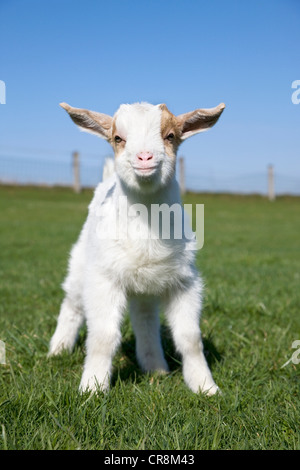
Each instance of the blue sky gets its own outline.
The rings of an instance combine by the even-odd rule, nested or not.
[[[187,184],[196,188],[201,179],[239,178],[245,189],[264,173],[268,164],[273,163],[277,174],[294,178],[294,186],[300,184],[300,106],[292,103],[292,82],[300,79],[300,0],[213,0],[209,1],[195,0],[88,0],[84,2],[76,0],[0,0],[0,79],[6,83],[6,105],[0,105],[0,155],[41,150],[40,159],[50,150],[57,155],[75,150],[102,155],[110,154],[110,145],[96,137],[79,132],[58,104],[63,100],[74,106],[88,108],[112,115],[123,102],[148,101],[155,104],[164,102],[175,115],[201,107],[212,107],[225,101],[226,109],[217,125],[210,131],[191,138],[181,146],[179,154],[186,157]]]

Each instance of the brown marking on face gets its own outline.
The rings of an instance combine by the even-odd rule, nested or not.
[[[181,133],[176,116],[170,112],[165,104],[161,104],[160,109],[162,110],[161,121],[161,136],[163,140],[166,153],[169,156],[175,158],[178,147],[181,141]],[[174,137],[169,139],[168,140],[168,136],[173,133]]]
[[[126,142],[123,138],[121,142],[116,142],[115,138],[118,136],[122,138],[123,137],[119,134],[118,134],[116,126],[116,118],[114,118],[112,124],[112,130],[110,142],[114,150],[115,157],[117,158],[123,151],[125,147],[126,143]]]

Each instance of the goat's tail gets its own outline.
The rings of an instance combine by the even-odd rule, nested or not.
[[[103,181],[109,178],[115,172],[115,168],[114,159],[110,157],[108,158],[106,158],[103,169],[103,173],[102,178]]]

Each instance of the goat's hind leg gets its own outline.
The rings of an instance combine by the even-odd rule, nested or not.
[[[134,297],[130,303],[130,315],[136,339],[136,351],[137,359],[142,369],[149,372],[156,371],[163,373],[169,371],[168,366],[163,353],[160,336],[160,327],[157,301],[151,297]]]

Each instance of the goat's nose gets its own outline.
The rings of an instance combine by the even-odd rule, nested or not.
[[[145,162],[152,159],[153,158],[153,154],[147,151],[142,151],[144,152],[141,152],[136,155],[139,161],[140,160]]]

